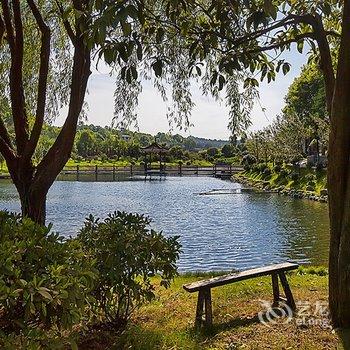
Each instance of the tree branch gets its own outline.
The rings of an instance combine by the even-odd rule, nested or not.
[[[310,24],[310,15],[301,16],[289,15],[284,18],[283,19],[276,22],[270,26],[257,31],[246,34],[235,40],[231,42],[231,46],[232,45],[236,47],[240,45],[249,41],[255,40],[262,36],[263,35],[268,33],[279,28],[294,24],[298,24],[303,23]]]
[[[25,103],[23,83],[23,71],[22,73],[23,65],[23,28],[21,16],[20,1],[18,0],[12,0],[12,5],[14,17],[15,32],[16,34],[14,38],[14,47],[11,51],[10,85],[10,91],[12,112],[15,129],[17,150],[18,154],[22,154],[28,139],[28,122],[25,107]],[[5,0],[1,1],[5,3]]]
[[[47,87],[47,83],[49,71],[50,49],[50,40],[51,36],[50,29],[46,24],[38,8],[33,0],[26,0],[34,16],[39,28],[41,32],[41,39],[40,62],[39,75],[38,88],[37,103],[36,116],[34,124],[29,141],[27,144],[24,154],[24,158],[29,159],[33,154],[37,145],[42,129],[43,124],[44,120],[46,101]]]
[[[13,163],[16,159],[16,155],[15,155],[13,150],[4,139],[0,136],[0,152],[3,156],[8,164],[9,164]]]
[[[8,131],[4,122],[2,118],[0,116],[0,137],[7,143],[10,148],[12,148],[12,144]]]
[[[80,30],[80,26],[88,20],[85,16],[80,16],[75,23],[75,31],[77,34],[74,50],[70,97],[67,117],[63,126],[54,143],[37,167],[34,179],[35,186],[40,186],[44,191],[48,189],[67,161],[69,159],[74,142],[78,120],[83,106],[88,80],[91,73],[90,69],[91,65],[91,50],[86,46],[84,36]],[[75,0],[74,3],[78,2]]]
[[[68,19],[63,19],[64,10],[62,6],[59,2],[60,1],[56,0],[56,4],[61,15],[63,20],[63,24],[70,39],[73,45],[75,45],[76,41],[76,36],[74,32]]]
[[[15,46],[14,33],[11,17],[11,14],[8,2],[7,0],[1,0],[1,4],[3,12],[3,14],[6,30],[7,38],[10,48],[11,52],[13,51]]]
[[[2,42],[4,36],[5,30],[5,25],[1,15],[0,16],[0,44],[1,46]]]
[[[294,38],[273,44],[261,47],[258,47],[250,50],[246,50],[236,54],[237,56],[242,55],[251,54],[268,51],[281,48],[282,47],[290,44],[295,43],[301,40],[308,38],[314,39],[314,33],[312,32],[307,32],[309,33],[304,33],[294,37]]]
[[[329,44],[327,38],[327,33],[324,28],[321,16],[317,14],[312,25],[315,35],[315,39],[318,45],[320,54],[321,62],[321,69],[323,73],[325,84],[326,95],[327,109],[330,117],[331,115],[332,104],[335,85],[335,76],[333,68],[333,64]]]

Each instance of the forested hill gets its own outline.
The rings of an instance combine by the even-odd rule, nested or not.
[[[95,138],[97,142],[100,140],[104,140],[109,136],[113,135],[125,141],[129,141],[137,143],[142,147],[146,146],[155,141],[168,147],[179,146],[189,151],[206,149],[211,148],[220,148],[230,141],[217,139],[209,139],[191,136],[184,137],[178,134],[173,134],[160,132],[155,135],[139,132],[134,132],[126,130],[118,130],[105,126],[107,127],[96,126],[91,124],[89,125],[79,125],[77,136],[78,139],[82,132],[91,132],[91,136]]]
[[[110,158],[116,155],[118,159],[123,156],[138,156],[140,147],[144,147],[155,141],[167,147],[180,149],[184,151],[195,152],[210,149],[219,149],[230,142],[224,140],[208,139],[190,136],[184,137],[178,134],[172,135],[168,133],[159,133],[155,135],[139,132],[134,132],[126,130],[118,130],[112,127],[80,124],[78,128],[72,153],[72,158],[79,157],[85,158],[88,157],[101,157]],[[39,142],[35,155],[35,160],[39,161],[51,146],[60,131],[60,127],[45,124]]]
[[[220,139],[210,139],[195,137],[190,136],[189,138],[191,138],[195,141],[196,145],[196,148],[201,149],[205,149],[214,147],[216,148],[220,148],[225,145],[230,143],[229,142],[229,141],[222,140]]]

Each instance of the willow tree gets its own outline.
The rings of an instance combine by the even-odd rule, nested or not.
[[[142,3],[136,0],[119,2],[110,1],[72,0],[41,1],[29,0],[0,0],[0,54],[1,58],[0,73],[0,151],[6,161],[10,175],[18,191],[21,202],[22,214],[40,223],[45,222],[45,213],[46,197],[50,187],[70,156],[76,132],[77,123],[82,111],[89,77],[91,73],[91,65],[92,55],[97,54],[109,63],[113,60],[117,62],[126,61],[139,46],[138,35],[135,31],[144,20],[142,9]],[[67,106],[67,114],[63,125],[54,143],[38,162],[34,163],[33,156],[38,145],[44,123],[57,117],[61,106]],[[112,53],[107,37],[110,30],[114,32],[114,48]]]
[[[235,113],[240,107],[241,99],[234,99],[240,89],[236,82],[238,73],[242,77],[246,76],[244,87],[258,86],[258,77],[269,82],[275,80],[277,72],[281,71],[285,74],[289,71],[290,65],[280,54],[285,51],[295,49],[300,52],[307,50],[311,53],[311,59],[318,63],[324,77],[326,102],[330,125],[328,180],[330,223],[329,290],[329,300],[332,319],[335,326],[350,327],[350,135],[350,24],[350,0],[339,1],[333,0],[315,0],[311,1],[281,0],[228,1],[224,0],[184,0],[163,2],[164,6],[146,6],[149,18],[145,31],[147,38],[154,36],[159,40],[156,47],[157,59],[156,67],[159,75],[167,76],[167,73],[180,65],[194,79],[202,80],[205,87],[209,85],[214,92],[228,86],[227,96],[233,106],[230,125],[232,131],[236,132],[249,124],[248,113]],[[187,61],[172,56],[171,43],[181,41],[187,48],[181,52],[188,54]],[[175,87],[179,85],[182,74],[176,82],[170,81]],[[185,86],[179,89],[180,95],[184,96]],[[129,99],[129,107],[134,107],[135,101]]]

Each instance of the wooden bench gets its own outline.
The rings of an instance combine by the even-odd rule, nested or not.
[[[262,276],[271,275],[272,279],[273,302],[273,306],[277,306],[280,301],[285,301],[287,305],[291,307],[292,310],[295,310],[295,302],[285,274],[286,271],[294,270],[298,268],[298,264],[287,262],[285,263],[277,264],[243,271],[199,281],[189,284],[184,285],[183,288],[190,293],[198,292],[198,297],[196,314],[195,325],[196,327],[200,327],[203,322],[205,326],[212,326],[212,313],[211,288],[229,284],[235,282]],[[278,279],[279,277],[286,298],[280,296]],[[203,321],[203,313],[205,317]]]

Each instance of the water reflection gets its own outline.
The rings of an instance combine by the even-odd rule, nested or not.
[[[318,203],[270,194],[245,193],[237,194],[202,196],[197,193],[220,188],[230,189],[240,187],[239,184],[203,177],[185,177],[181,178],[171,177],[161,181],[144,181],[142,177],[135,181],[113,182],[108,174],[105,182],[57,181],[48,194],[48,221],[53,222],[55,230],[66,236],[75,235],[88,213],[104,217],[109,212],[117,210],[145,213],[153,219],[153,226],[161,230],[167,235],[180,235],[183,249],[179,264],[181,271],[198,270],[229,270],[235,268],[240,269],[288,260],[292,260],[302,263],[323,264],[327,263],[329,230],[327,205]],[[12,184],[2,181],[0,185],[0,209],[19,210],[17,194]]]

